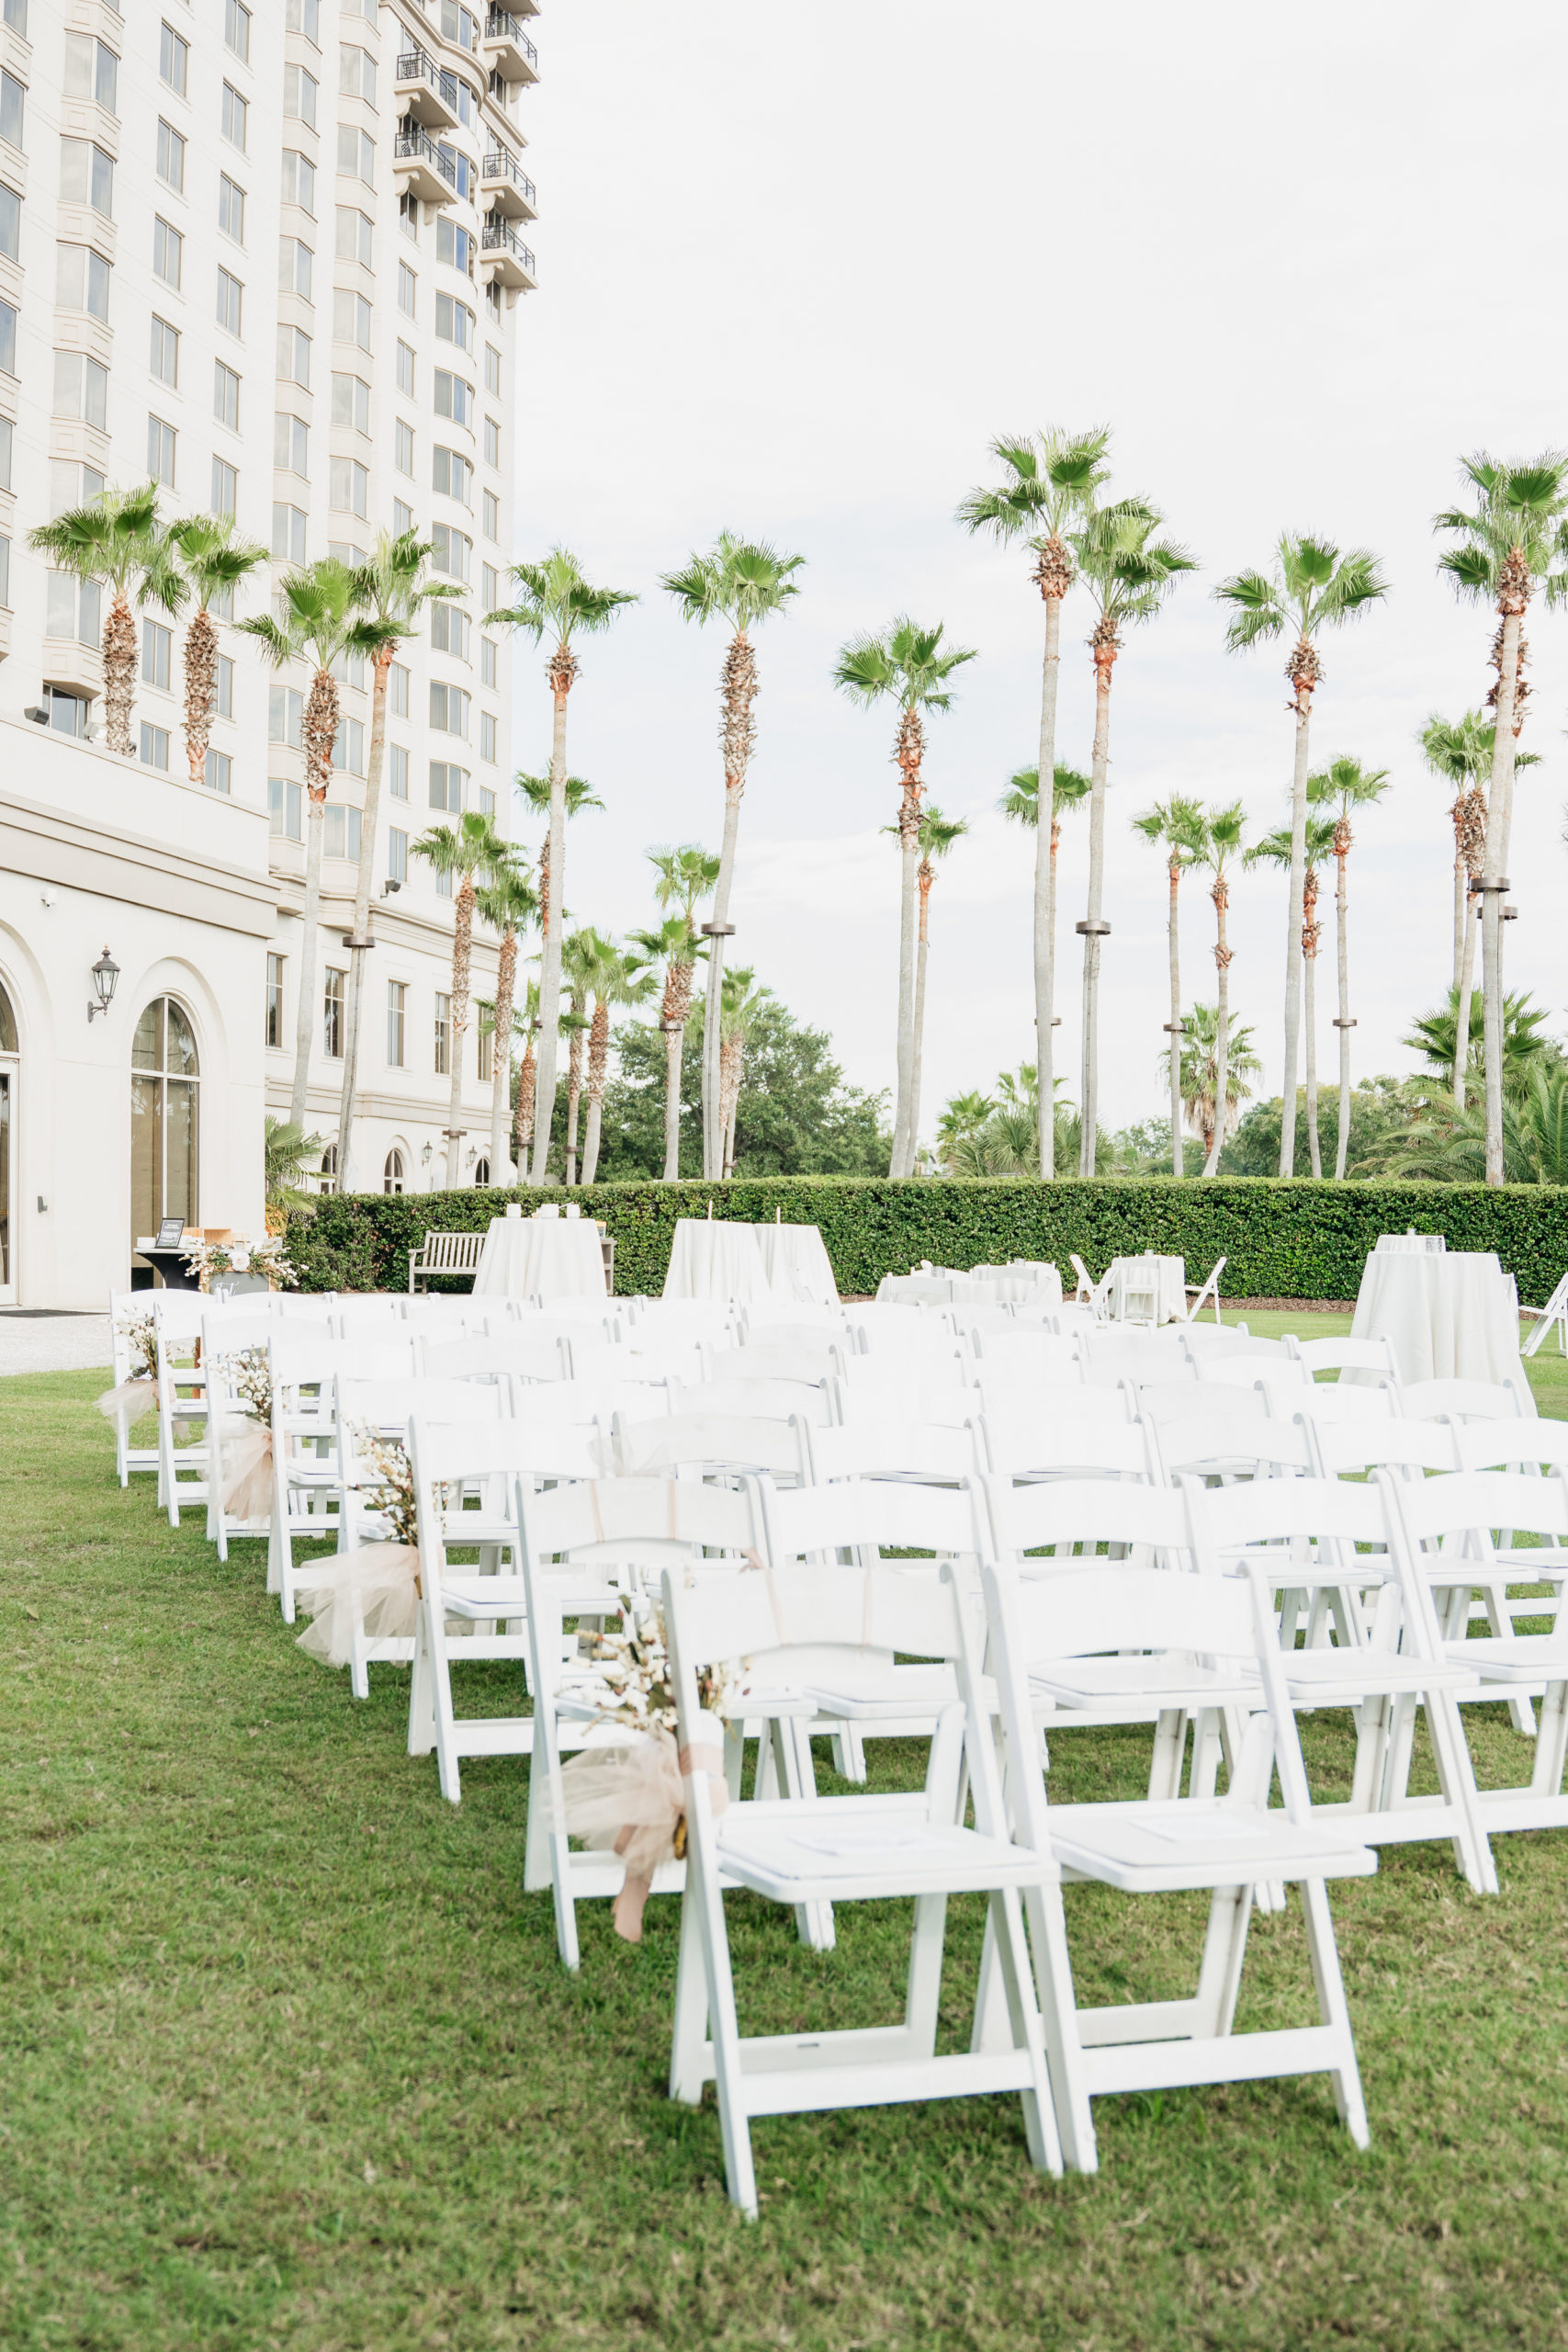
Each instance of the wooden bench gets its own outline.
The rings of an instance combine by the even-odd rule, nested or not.
[[[476,1274],[487,1235],[480,1230],[456,1232],[426,1232],[420,1249],[409,1251],[409,1294],[426,1286],[430,1275]]]

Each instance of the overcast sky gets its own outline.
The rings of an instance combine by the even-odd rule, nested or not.
[[[1481,702],[1493,623],[1438,583],[1429,515],[1455,496],[1461,451],[1524,454],[1567,438],[1559,172],[1544,116],[1509,111],[1489,133],[1483,19],[1445,0],[1324,0],[1307,15],[1248,4],[1067,8],[1052,0],[839,0],[777,10],[725,0],[572,0],[538,19],[542,83],[528,101],[541,289],[526,300],[519,546],[532,554],[562,538],[597,582],[639,591],[645,601],[584,651],[569,752],[608,805],[573,826],[567,896],[575,917],[617,930],[649,921],[646,846],[719,835],[718,634],[682,626],[656,580],[726,526],[807,557],[794,609],[761,632],[760,743],[742,811],[734,948],[800,1017],[828,1028],[853,1081],[892,1085],[898,891],[890,715],[855,708],[829,683],[839,645],[905,610],[977,650],[953,713],[930,726],[929,795],[971,824],[934,896],[923,1132],[947,1097],[1032,1054],[1030,843],[993,814],[1010,772],[1035,756],[1043,609],[1023,557],[966,537],[952,518],[998,431],[1110,423],[1117,488],[1151,496],[1203,568],[1128,645],[1114,675],[1103,994],[1101,1114],[1113,1125],[1159,1112],[1166,991],[1164,871],[1129,820],[1170,789],[1245,801],[1259,830],[1285,816],[1293,742],[1280,647],[1227,656],[1215,582],[1269,559],[1280,531],[1310,529],[1381,554],[1393,583],[1385,606],[1325,644],[1314,765],[1344,750],[1393,771],[1393,790],[1361,827],[1351,871],[1357,1069],[1407,1068],[1399,1035],[1447,987],[1452,855],[1445,798],[1415,748],[1422,719]],[[1519,789],[1508,978],[1564,1015],[1553,928],[1563,875],[1562,755],[1568,616],[1534,614],[1530,747],[1546,755]],[[1280,1084],[1285,886],[1254,873],[1233,899],[1232,1009],[1257,1026],[1270,1089]],[[1066,604],[1057,756],[1088,768],[1094,711],[1085,599]],[[1060,937],[1062,1052],[1075,1094],[1085,828],[1066,833]],[[1562,87],[1568,36],[1561,12],[1529,6],[1517,22],[1537,90]],[[549,704],[531,650],[520,655],[520,761],[547,764]],[[1190,888],[1183,938],[1188,998],[1213,996],[1212,910]],[[1320,1062],[1335,1057],[1331,931],[1321,967]]]

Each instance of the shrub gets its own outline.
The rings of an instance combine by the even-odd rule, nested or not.
[[[905,1272],[923,1259],[959,1268],[1020,1257],[1055,1261],[1070,1286],[1069,1252],[1077,1252],[1098,1276],[1113,1256],[1148,1250],[1182,1256],[1194,1281],[1224,1255],[1226,1295],[1348,1299],[1356,1296],[1364,1260],[1381,1233],[1414,1228],[1442,1234],[1454,1250],[1495,1250],[1527,1302],[1542,1304],[1568,1262],[1568,1189],[1375,1182],[1346,1185],[1303,1180],[1131,1181],[908,1181],[801,1177],[671,1184],[634,1182],[509,1193],[492,1190],[320,1198],[310,1216],[291,1218],[288,1245],[304,1289],[407,1286],[407,1257],[428,1230],[480,1230],[512,1201],[576,1203],[615,1238],[617,1292],[650,1295],[661,1290],[677,1218],[706,1216],[750,1221],[818,1225],[842,1295],[871,1294],[886,1272]]]

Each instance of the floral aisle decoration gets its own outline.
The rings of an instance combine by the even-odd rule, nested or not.
[[[117,1329],[126,1343],[131,1376],[98,1396],[96,1408],[107,1419],[130,1424],[155,1408],[157,1399],[157,1346],[155,1317],[150,1312],[122,1316]]]
[[[722,1813],[729,1800],[722,1742],[725,1724],[742,1713],[747,1687],[747,1662],[704,1668],[698,1679],[699,1705],[718,1736],[684,1749],[677,1745],[678,1708],[662,1609],[643,1592],[626,1599],[618,1628],[579,1632],[579,1653],[584,1681],[575,1695],[598,1697],[604,1737],[566,1762],[549,1799],[553,1824],[581,1838],[588,1849],[618,1854],[626,1874],[613,1908],[614,1929],[625,1940],[640,1943],[644,1911],[657,1868],[687,1856],[685,1779],[694,1772],[706,1773],[711,1812]]]
[[[269,1351],[264,1344],[231,1351],[215,1359],[214,1369],[223,1377],[241,1412],[218,1419],[213,1440],[219,1460],[218,1480],[224,1514],[234,1520],[252,1524],[269,1519],[273,1497],[273,1385]]]
[[[302,1594],[302,1605],[312,1620],[297,1645],[334,1669],[350,1664],[357,1634],[371,1639],[409,1638],[416,1632],[422,1591],[419,1572],[417,1510],[411,1459],[403,1443],[362,1422],[350,1428],[355,1453],[375,1476],[361,1491],[366,1509],[390,1529],[392,1538],[362,1544],[321,1563],[322,1580]],[[438,1498],[444,1508],[449,1491],[443,1487]]]
[[[297,1286],[299,1275],[286,1255],[285,1236],[267,1233],[256,1241],[236,1235],[221,1242],[193,1237],[180,1244],[180,1255],[187,1270],[196,1276],[199,1292],[208,1293],[213,1281],[230,1273],[250,1273],[264,1276],[272,1287]]]

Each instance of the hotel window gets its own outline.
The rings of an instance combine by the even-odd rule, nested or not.
[[[0,253],[13,260],[19,258],[21,199],[17,193],[4,183],[0,183]]]
[[[465,582],[471,578],[472,543],[465,534],[445,524],[433,523],[430,533],[432,568]]]
[[[357,263],[369,269],[373,265],[373,224],[369,217],[356,208],[339,206],[336,209],[336,255],[338,259]]]
[[[238,245],[244,243],[245,192],[225,174],[220,174],[219,184],[219,224],[220,231]]]
[[[265,1043],[268,1048],[279,1049],[283,1044],[283,956],[269,952],[266,956]]]
[[[226,753],[209,748],[206,755],[204,780],[208,787],[225,796],[231,795],[231,756]]]
[[[481,567],[481,600],[486,613],[495,610],[500,604],[499,584],[499,575],[495,567],[485,562]]]
[[[339,94],[357,96],[373,107],[376,102],[376,64],[370,54],[356,46],[343,44],[340,48]]]
[[[323,994],[322,1050],[327,1058],[342,1057],[345,1000],[345,971],[328,967],[324,973]]]
[[[372,307],[365,296],[342,288],[333,290],[333,334],[337,342],[354,345],[367,351],[371,348],[373,317]]]
[[[276,373],[279,380],[295,382],[309,390],[312,339],[299,329],[282,326],[277,329],[276,350]]]
[[[450,995],[437,990],[434,997],[434,1070],[436,1075],[450,1075],[451,1012]]]
[[[413,509],[407,502],[395,498],[393,502],[393,519],[392,529],[394,537],[401,537],[414,529]]]
[[[416,315],[417,274],[405,263],[400,262],[398,269],[397,300],[399,311],[412,318]]]
[[[500,396],[502,385],[502,355],[494,346],[487,344],[484,356],[484,380],[486,391]]]
[[[105,322],[108,319],[111,276],[111,264],[92,248],[72,244],[57,245],[57,306],[84,311]]]
[[[429,798],[431,807],[456,814],[462,810],[465,772],[457,765],[434,761],[429,769]]]
[[[174,427],[155,415],[150,414],[148,421],[148,471],[153,480],[170,488],[175,488],[176,480],[176,452],[177,435]]]
[[[299,843],[302,839],[303,788],[299,783],[275,777],[268,780],[269,829],[273,837],[285,838]]]
[[[169,763],[169,730],[143,721],[140,726],[140,755],[141,763],[166,773]]]
[[[251,25],[251,10],[239,0],[224,0],[224,42],[243,62],[248,63]]]
[[[274,684],[269,686],[268,704],[268,741],[299,750],[301,741],[304,696],[299,690]]]
[[[362,720],[347,717],[341,718],[332,749],[331,763],[335,771],[359,775],[364,775],[364,728]],[[355,831],[357,834],[358,811],[352,811],[355,820]],[[348,854],[357,856],[356,845]],[[327,814],[331,818],[334,812],[329,808]],[[346,812],[340,808],[337,813],[341,816]]]
[[[24,143],[25,85],[8,73],[0,72],[0,139],[20,152]]]
[[[394,662],[389,665],[388,680],[388,707],[391,715],[407,718],[410,709],[410,685],[411,673],[406,665]]]
[[[12,375],[16,374],[17,312],[11,305],[0,301],[0,371]]]
[[[420,209],[418,198],[405,189],[399,194],[399,220],[403,233],[417,243],[419,232]]]
[[[357,178],[373,190],[375,184],[375,141],[368,133],[348,125],[339,125],[337,140],[337,166],[340,175]]]
[[[176,291],[180,290],[183,270],[183,235],[160,217],[155,217],[154,224],[152,266],[154,276]]]
[[[406,747],[393,744],[388,747],[389,774],[389,793],[390,797],[406,802],[409,798],[409,752]]]
[[[13,454],[14,428],[11,419],[0,419],[0,490],[10,491],[13,487]]]
[[[216,420],[234,432],[239,431],[239,406],[241,379],[237,373],[220,361],[216,361],[214,379],[214,415]]]
[[[469,641],[470,623],[468,616],[458,605],[444,601],[437,601],[431,605],[431,645],[467,663],[470,661]]]
[[[51,638],[70,639],[96,648],[101,644],[101,585],[96,581],[79,581],[73,573],[51,571],[45,574],[46,592],[45,635]]]
[[[498,720],[495,715],[487,712],[480,715],[479,755],[485,762],[495,763],[498,759]]]
[[[346,458],[332,458],[330,471],[330,503],[334,511],[351,514],[362,519],[367,519],[368,504],[368,470],[361,462]]]
[[[480,656],[481,684],[493,689],[497,684],[498,650],[495,640],[481,638]]]
[[[91,705],[90,697],[75,695],[62,689],[46,684],[42,694],[42,704],[47,712],[51,729],[85,740],[88,730]]]
[[[407,883],[409,835],[406,831],[396,829],[388,829],[388,861],[387,878],[401,886]]]
[[[154,379],[173,389],[177,389],[179,334],[171,324],[153,314],[151,324],[150,370]]]
[[[482,493],[481,511],[481,526],[486,537],[493,541],[499,541],[501,536],[500,516],[500,499],[496,493],[487,490]]]
[[[295,63],[286,63],[284,67],[284,95],[283,110],[286,118],[299,120],[314,130],[316,124],[317,80],[302,66]]]
[[[402,1194],[406,1188],[406,1175],[404,1157],[401,1151],[394,1147],[386,1156],[383,1172],[383,1190],[386,1194]]]
[[[478,1067],[477,1075],[479,1083],[491,1083],[493,1077],[494,1007],[481,1002],[478,1007],[478,1033],[477,1037]]]
[[[288,30],[301,33],[316,46],[320,47],[320,0],[287,0],[286,25]]]
[[[394,421],[394,466],[398,471],[412,477],[414,469],[414,435],[412,427],[400,418]]]
[[[500,447],[501,428],[497,419],[487,416],[484,421],[483,440],[483,452],[486,464],[499,471],[502,464]]]
[[[287,236],[280,239],[279,249],[278,285],[279,291],[294,293],[308,302],[312,300],[312,250],[300,240]]]
[[[286,150],[283,156],[282,193],[284,200],[297,204],[313,218],[315,214],[315,164],[300,152]]]
[[[469,698],[468,692],[455,685],[433,682],[429,693],[429,724],[434,731],[443,731],[466,740],[468,735]]]
[[[64,139],[61,142],[61,199],[65,202],[88,205],[106,218],[113,219],[113,161],[106,152],[90,141]],[[169,126],[160,123],[159,130],[159,175],[167,179],[171,175],[164,169],[164,136]],[[178,149],[178,168],[183,177],[184,142],[169,132]],[[177,187],[180,183],[176,178],[169,183]],[[0,74],[0,82],[9,79]]]
[[[471,277],[477,243],[472,234],[442,213],[437,219],[435,248],[437,262],[455,267]]]
[[[401,1068],[405,1064],[406,984],[389,980],[388,984],[387,1060],[389,1067]]]
[[[65,38],[64,95],[94,101],[112,116],[118,113],[117,97],[118,57],[113,50],[89,34],[67,34]]]
[[[78,419],[100,430],[107,429],[107,369],[84,355],[56,352],[52,413],[57,417]]]
[[[223,137],[242,151],[246,149],[248,133],[248,102],[225,80],[221,89],[220,110],[220,125]]]
[[[309,427],[303,420],[285,412],[275,414],[275,467],[306,477],[309,472]]]
[[[211,487],[210,510],[214,514],[233,516],[237,514],[237,468],[220,458],[214,456],[211,465]]]
[[[275,559],[300,565],[305,562],[307,518],[303,511],[287,503],[274,502],[271,553]]]
[[[370,387],[363,379],[349,374],[334,373],[332,379],[332,421],[335,424],[353,428],[368,438],[370,431]]]
[[[434,407],[437,415],[450,418],[458,424],[471,431],[474,409],[474,390],[466,380],[446,370],[436,370],[434,377]]]
[[[435,306],[435,332],[437,338],[449,341],[466,351],[473,351],[475,315],[464,305],[445,293],[437,293]]]
[[[170,685],[173,646],[173,630],[145,616],[142,623],[142,640],[141,675],[143,683],[155,688],[167,691]]]
[[[233,717],[233,687],[235,665],[231,658],[220,653],[217,663],[216,701],[217,717],[231,720]]]
[[[155,154],[155,166],[158,177],[175,193],[184,194],[186,140],[165,120],[158,119]]]
[[[216,292],[216,319],[220,326],[238,339],[242,333],[243,287],[242,282],[220,265],[217,271]],[[298,340],[304,342],[308,372],[310,340],[296,329],[292,331]],[[283,337],[291,331],[279,329],[280,350]],[[308,382],[308,373],[298,380]]]
[[[396,386],[399,392],[412,399],[415,396],[415,355],[412,347],[400,339],[396,344],[395,360],[396,366]]]
[[[159,68],[161,78],[178,96],[184,99],[187,94],[189,44],[164,21],[160,28]]]
[[[466,505],[471,504],[472,462],[460,453],[438,445],[433,452],[433,487],[436,492],[446,495]]]

